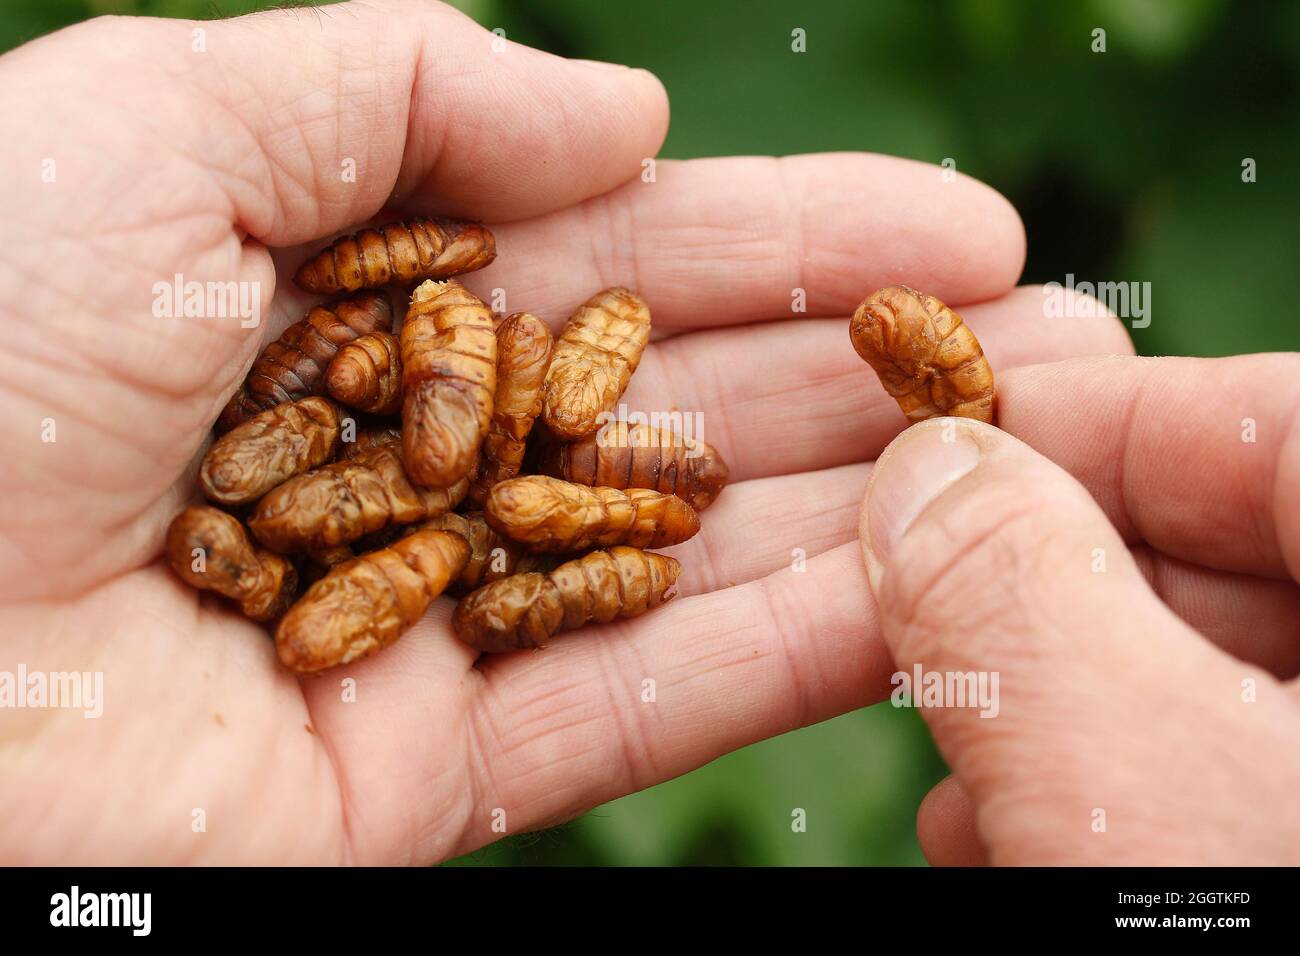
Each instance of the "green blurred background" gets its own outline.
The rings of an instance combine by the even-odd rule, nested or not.
[[[1204,355],[1300,348],[1300,318],[1286,298],[1300,262],[1300,176],[1300,2],[1208,0],[838,0],[639,0],[460,0],[455,4],[489,28],[503,28],[509,38],[561,54],[645,66],[665,81],[673,107],[665,157],[870,150],[938,163],[951,156],[960,171],[986,181],[1010,198],[1026,222],[1030,247],[1024,282],[1079,280],[1151,282],[1152,324],[1133,333],[1142,353]],[[505,841],[457,863],[734,864],[923,864],[913,828],[916,805],[945,770],[916,714],[883,705],[758,744],[652,790],[613,802],[562,828]],[[0,0],[0,50],[101,12],[211,18],[277,5],[242,0]],[[807,831],[791,832],[792,809],[807,811]],[[791,52],[791,31],[805,30],[807,52]],[[1242,162],[1254,159],[1258,181],[1242,182]],[[1096,28],[1106,30],[1106,53],[1091,51]]]

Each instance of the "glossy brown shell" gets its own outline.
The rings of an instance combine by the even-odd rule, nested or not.
[[[469,495],[471,501],[481,506],[492,486],[518,475],[525,453],[526,440],[541,410],[542,390],[550,364],[554,342],[550,331],[540,319],[526,312],[518,312],[497,324],[497,384],[490,427],[481,447],[479,461]]]
[[[342,460],[355,458],[381,445],[401,443],[401,428],[395,425],[373,425],[359,427],[353,432],[351,441],[341,440],[339,446],[338,455]]]
[[[444,278],[480,269],[491,263],[496,255],[495,240],[491,232],[481,224],[449,219],[415,219],[392,223],[377,229],[366,229],[339,239],[304,263],[295,274],[294,282],[306,291],[321,294],[381,287],[391,283],[408,284],[427,279]]]
[[[662,548],[680,543],[697,534],[700,524],[696,511],[680,498],[645,489],[622,490],[604,487],[591,487],[544,476],[536,475],[517,478],[495,485],[485,503],[485,516],[489,525],[500,534],[537,552],[561,554],[577,552],[591,548],[624,545],[639,548]]]
[[[619,488],[645,488],[679,496],[698,511],[709,506],[727,483],[730,470],[716,449],[703,441],[687,441],[672,433],[649,426],[613,422],[591,437],[575,443],[544,442],[539,447],[534,466],[540,473],[580,484]]]
[[[464,479],[449,489],[418,489],[407,479],[396,444],[380,445],[353,458],[335,462],[289,480],[262,498],[249,519],[249,527],[258,541],[280,554],[329,549],[391,526],[411,524],[451,510],[464,497],[469,483]]]
[[[276,629],[275,639],[279,659],[285,666],[300,673],[313,672],[362,658],[389,646],[422,617],[430,604],[460,572],[469,555],[469,544],[458,535],[428,529],[408,536],[389,547],[337,565],[308,589],[301,599],[284,615]]]
[[[279,405],[260,413],[218,438],[209,449],[201,464],[198,479],[201,490],[209,500],[230,506],[253,502],[283,482],[329,460],[333,454],[340,432],[340,411],[326,399],[312,396],[298,401]]]
[[[592,434],[601,425],[600,413],[613,411],[638,365],[650,335],[651,321],[649,308],[641,298],[628,289],[615,287],[598,293],[586,302],[568,321],[556,345],[544,387],[542,417],[551,432],[564,440],[575,441]]]
[[[217,423],[217,432],[225,432],[267,408],[324,392],[323,373],[341,346],[369,332],[391,330],[393,317],[388,297],[382,294],[367,292],[346,299],[313,307],[302,320],[288,327],[278,339],[267,347],[254,363],[244,382],[228,402]]]
[[[414,291],[401,336],[401,357],[403,368],[403,455],[410,480],[425,487],[446,487],[471,474],[480,444],[491,423],[496,385],[497,342],[489,309],[469,291],[453,280],[445,282],[425,282]]]
[[[891,286],[873,293],[857,309],[850,323],[851,340],[857,352],[876,372],[882,384],[912,423],[939,416],[967,417],[992,424],[995,420],[993,375],[978,340],[958,315],[937,298],[904,286]]]
[[[550,570],[561,561],[555,557],[531,553],[521,545],[501,536],[491,529],[481,512],[470,512],[463,515],[449,512],[421,524],[420,529],[443,530],[459,534],[470,544],[470,556],[460,576],[455,583],[457,590],[464,593],[496,580],[521,572]]]
[[[164,553],[168,563],[176,574],[195,588],[213,591],[240,603],[243,613],[256,621],[272,620],[284,612],[292,601],[297,587],[297,572],[287,560],[253,545],[238,518],[211,506],[191,506],[173,518],[166,535]],[[196,569],[195,564],[200,558],[202,570]]]
[[[394,415],[400,410],[402,402],[400,347],[398,337],[386,332],[375,332],[361,337],[341,348],[325,371],[325,387],[329,394],[338,401],[354,409],[378,415]]]
[[[485,652],[502,652],[544,646],[554,634],[590,623],[606,623],[617,618],[633,618],[669,600],[681,566],[672,558],[627,547],[617,547],[592,553],[561,565],[548,573],[517,574],[486,585],[460,600],[453,617],[453,626],[458,637],[472,647]]]

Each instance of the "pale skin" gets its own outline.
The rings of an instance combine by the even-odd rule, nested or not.
[[[0,475],[0,671],[103,671],[103,716],[58,709],[0,710],[0,859],[7,863],[431,863],[464,853],[509,833],[541,828],[690,770],[740,746],[887,698],[895,667],[998,669],[1002,676],[999,719],[950,710],[925,714],[955,775],[930,794],[917,821],[923,849],[936,862],[1298,862],[1300,822],[1290,810],[1300,782],[1299,513],[1284,489],[1300,487],[1300,366],[1293,355],[1158,362],[1133,359],[1124,327],[1108,316],[1045,321],[1040,290],[1017,287],[1025,236],[1012,207],[987,187],[925,165],[865,153],[656,163],[653,183],[641,176],[667,131],[667,95],[647,72],[558,59],[511,43],[494,52],[490,34],[444,6],[394,2],[275,13],[211,24],[106,18],[60,32],[0,57],[4,244],[0,249],[0,433],[8,460]],[[629,284],[651,304],[657,335],[626,397],[633,409],[705,409],[706,436],[730,462],[734,483],[703,516],[700,536],[671,551],[684,562],[679,598],[644,619],[570,635],[544,651],[481,659],[451,636],[446,599],[392,649],[305,682],[279,668],[264,629],[180,582],[157,561],[167,521],[191,499],[197,460],[217,414],[259,349],[310,304],[287,280],[307,252],[383,210],[478,217],[498,234],[500,260],[466,284],[543,317],[555,327],[597,288]],[[998,377],[1003,433],[964,424],[935,449],[937,422],[908,431],[873,469],[905,420],[849,346],[846,317],[868,291],[898,281],[928,290],[959,310],[983,342]],[[153,317],[154,286],[174,277],[259,284],[264,322]],[[932,475],[979,446],[978,464],[925,508],[914,474]],[[921,515],[892,547],[873,501],[889,515]],[[1241,419],[1258,421],[1258,442],[1240,441]],[[806,572],[790,570],[792,548],[808,554]],[[791,312],[794,289],[807,289],[806,312]],[[1255,680],[1256,702],[1242,703],[1242,679]],[[1089,570],[1097,547],[1108,555],[1104,574]],[[1091,828],[1096,807],[1107,811],[1107,833]]]

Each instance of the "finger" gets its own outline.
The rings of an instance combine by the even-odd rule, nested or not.
[[[505,807],[512,834],[558,822],[621,795],[670,779],[736,748],[861,706],[886,696],[891,665],[876,634],[873,607],[865,587],[859,549],[851,543],[810,560],[804,573],[785,570],[739,587],[675,601],[641,618],[562,637],[544,651],[484,657],[478,666],[484,676],[466,733],[475,745],[473,794],[477,808]],[[461,853],[498,838],[486,813],[478,812],[457,850]]]
[[[845,318],[762,323],[750,327],[693,333],[653,344],[649,347],[624,399],[627,407],[646,411],[679,409],[701,412],[703,433],[692,435],[716,445],[730,466],[733,480],[818,470],[873,459],[907,423],[902,413],[852,347]],[[964,319],[975,329],[996,373],[1019,365],[1116,351],[1131,352],[1132,344],[1122,326],[1106,314],[1062,324],[1043,323],[1042,293],[1029,286],[996,301],[963,308]]]
[[[1248,771],[1262,754],[1281,763],[1291,706],[1269,675],[1228,657],[1195,634],[1153,595],[1117,533],[1077,481],[1007,433],[971,420],[941,419],[913,426],[887,448],[871,473],[860,536],[884,636],[949,765],[980,810],[980,832],[997,863],[1143,859],[1144,847],[1162,846],[1168,859],[1228,859],[1263,849],[1231,840],[1241,821],[1226,821],[1226,807],[1255,803],[1258,775]],[[1098,807],[1130,835],[1129,843],[1099,840],[1091,822]],[[1188,806],[1211,823],[1189,834],[1182,822]],[[1178,819],[1152,819],[1149,807],[1177,804]],[[1205,780],[1205,749],[1222,763],[1222,773]],[[1241,688],[1245,679],[1258,688],[1258,702],[1247,705]],[[1252,739],[1250,752],[1227,753],[1243,735]],[[1160,734],[1134,732],[1158,724]]]
[[[179,60],[189,83],[212,99],[211,122],[198,131],[209,164],[224,172],[238,222],[267,245],[285,245],[325,236],[372,216],[390,199],[428,211],[496,221],[539,215],[603,193],[640,172],[643,160],[656,154],[666,132],[668,112],[664,87],[647,71],[559,58],[498,37],[444,4],[385,0],[341,5],[312,11],[271,12],[209,25],[208,56],[198,60],[189,52],[192,23],[168,25],[165,43],[183,42],[168,58]]]
[[[962,867],[988,865],[988,855],[977,834],[975,807],[957,779],[950,775],[932,788],[923,800],[917,814],[917,833],[922,852],[932,866]]]
[[[1281,680],[1300,675],[1300,589],[1294,583],[1214,570],[1171,558],[1143,544],[1130,549],[1140,570],[1158,597],[1189,626],[1233,657],[1262,668]]]
[[[856,538],[860,501],[870,473],[870,464],[856,464],[814,472],[745,481],[728,488],[702,519],[700,533],[685,543],[663,551],[682,562],[678,591],[682,596],[713,591],[751,581]],[[1138,567],[1155,594],[1191,628],[1234,657],[1262,668],[1282,680],[1300,674],[1300,588],[1293,583],[1213,570],[1171,558],[1144,545],[1129,548]]]
[[[676,587],[680,597],[720,590],[759,579],[856,539],[858,509],[871,465],[863,463],[801,474],[751,480],[728,487],[701,519],[701,530],[685,543],[662,551],[680,561],[683,568]]]
[[[1217,569],[1300,580],[1300,510],[1295,503],[1295,489],[1300,487],[1300,355],[1279,354],[1213,359],[1177,358],[1152,359],[1106,358],[1011,371],[999,379],[999,424],[1066,469],[1083,483],[1127,540],[1144,542],[1173,557]]]
[[[560,322],[594,291],[614,284],[634,287],[651,304],[656,330],[676,330],[745,323],[784,317],[849,315],[870,290],[904,280],[957,305],[1000,297],[1012,289],[1024,265],[1024,230],[1012,205],[989,187],[963,176],[945,183],[937,166],[858,152],[776,158],[744,157],[657,163],[653,183],[638,177],[615,190],[556,214],[499,228],[500,260],[471,281],[479,291],[503,287],[514,306]]]
[[[683,566],[677,589],[682,596],[713,591],[754,580],[856,538],[860,501],[872,466],[856,464],[814,472],[745,481],[728,488],[702,519],[700,532],[691,540],[662,552],[678,559]],[[1191,628],[1234,657],[1262,668],[1281,680],[1300,674],[1300,588],[1293,583],[1213,570],[1171,558],[1142,544],[1129,550],[1154,593]]]

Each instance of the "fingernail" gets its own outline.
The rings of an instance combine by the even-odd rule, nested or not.
[[[869,490],[868,513],[868,537],[873,559],[881,565],[886,563],[897,542],[926,507],[949,487],[976,467],[980,457],[980,448],[962,425],[951,426],[948,420],[908,430],[891,444],[874,467]]]

